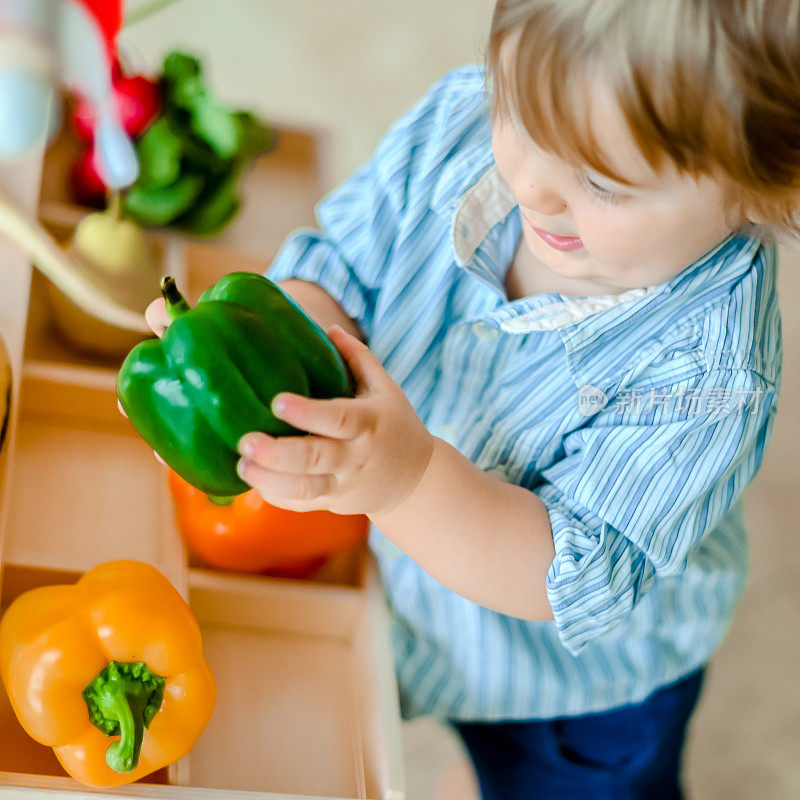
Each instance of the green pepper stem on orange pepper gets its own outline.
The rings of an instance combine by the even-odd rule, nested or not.
[[[113,661],[87,685],[81,694],[86,702],[92,724],[108,736],[120,734],[120,740],[110,746],[106,752],[106,763],[118,773],[129,773],[137,766],[144,734],[161,705],[165,682],[164,678],[155,674],[142,662],[123,662]]]
[[[0,620],[0,674],[15,714],[30,737],[51,748],[70,776],[90,786],[113,786],[137,780],[186,755],[211,718],[217,693],[214,678],[204,657],[199,627],[187,604],[170,583],[156,568],[138,561],[113,561],[95,567],[73,585],[47,585],[29,591],[14,599]],[[116,743],[108,737],[121,736]]]

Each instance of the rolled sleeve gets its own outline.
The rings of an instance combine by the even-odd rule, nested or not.
[[[374,314],[375,298],[382,281],[382,273],[390,259],[392,241],[398,226],[401,199],[396,196],[397,191],[379,178],[383,149],[398,145],[389,140],[370,163],[365,165],[318,204],[316,211],[319,230],[300,229],[289,236],[267,272],[268,278],[277,282],[290,278],[305,280],[319,285],[337,301],[347,315],[358,322],[369,339],[370,324]]]
[[[546,578],[546,588],[561,641],[574,654],[624,621],[658,576],[679,575],[685,568],[691,549],[724,517],[756,474],[773,431],[779,388],[751,370],[713,370],[698,379],[693,395],[707,398],[709,391],[726,385],[732,397],[751,397],[748,405],[733,402],[700,411],[687,407],[657,419],[652,412],[637,416],[616,413],[613,405],[595,416],[591,424],[565,437],[564,457],[541,473],[543,482],[533,489],[548,509],[556,553]]]
[[[464,69],[449,72],[419,101],[389,129],[379,144],[373,157],[316,205],[316,214],[319,230],[299,229],[288,237],[266,274],[275,282],[293,278],[314,282],[326,290],[361,327],[369,340],[377,295],[391,266],[393,252],[406,220],[419,203],[415,195],[415,182],[427,174],[426,159],[431,140],[431,130],[457,88]]]
[[[366,325],[372,314],[371,294],[374,290],[367,284],[353,265],[345,259],[330,238],[317,230],[300,230],[293,233],[285,243],[266,274],[271,280],[278,282],[292,278],[316,283],[335,299],[347,315],[358,322],[368,335]]]

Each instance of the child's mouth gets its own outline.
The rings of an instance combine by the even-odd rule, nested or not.
[[[583,247],[582,240],[578,237],[568,237],[556,235],[538,228],[531,226],[535,233],[541,237],[545,242],[555,249],[562,251],[572,251]]]

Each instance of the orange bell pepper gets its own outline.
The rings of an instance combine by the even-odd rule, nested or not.
[[[307,577],[328,557],[366,539],[369,521],[363,515],[341,515],[325,511],[297,512],[279,508],[268,503],[254,490],[238,495],[228,504],[215,503],[173,471],[169,470],[169,487],[174,501],[178,527],[188,547],[210,566],[233,571],[267,573],[289,577]]]
[[[111,786],[132,782],[186,755],[207,725],[215,705],[216,687],[210,668],[204,658],[199,626],[188,606],[167,579],[155,568],[139,561],[112,561],[91,569],[75,585],[51,585],[34,589],[16,597],[0,620],[0,675],[20,723],[33,739],[52,748],[68,775],[89,786]]]

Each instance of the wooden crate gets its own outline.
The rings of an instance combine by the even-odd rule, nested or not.
[[[188,798],[347,798],[400,800],[404,797],[399,716],[386,613],[373,562],[363,546],[341,555],[305,581],[239,575],[203,568],[188,557],[175,526],[164,468],[116,408],[115,365],[77,356],[64,346],[48,323],[43,280],[12,250],[0,241],[0,257],[5,257],[0,289],[0,331],[11,354],[14,387],[9,435],[0,463],[0,612],[20,593],[35,586],[73,581],[96,564],[116,558],[137,558],[159,567],[188,601],[202,626],[206,654],[218,684],[218,699],[212,721],[188,756],[138,783],[111,790],[88,789],[65,775],[50,749],[37,744],[21,730],[0,685],[0,795],[4,799],[107,797]]]

